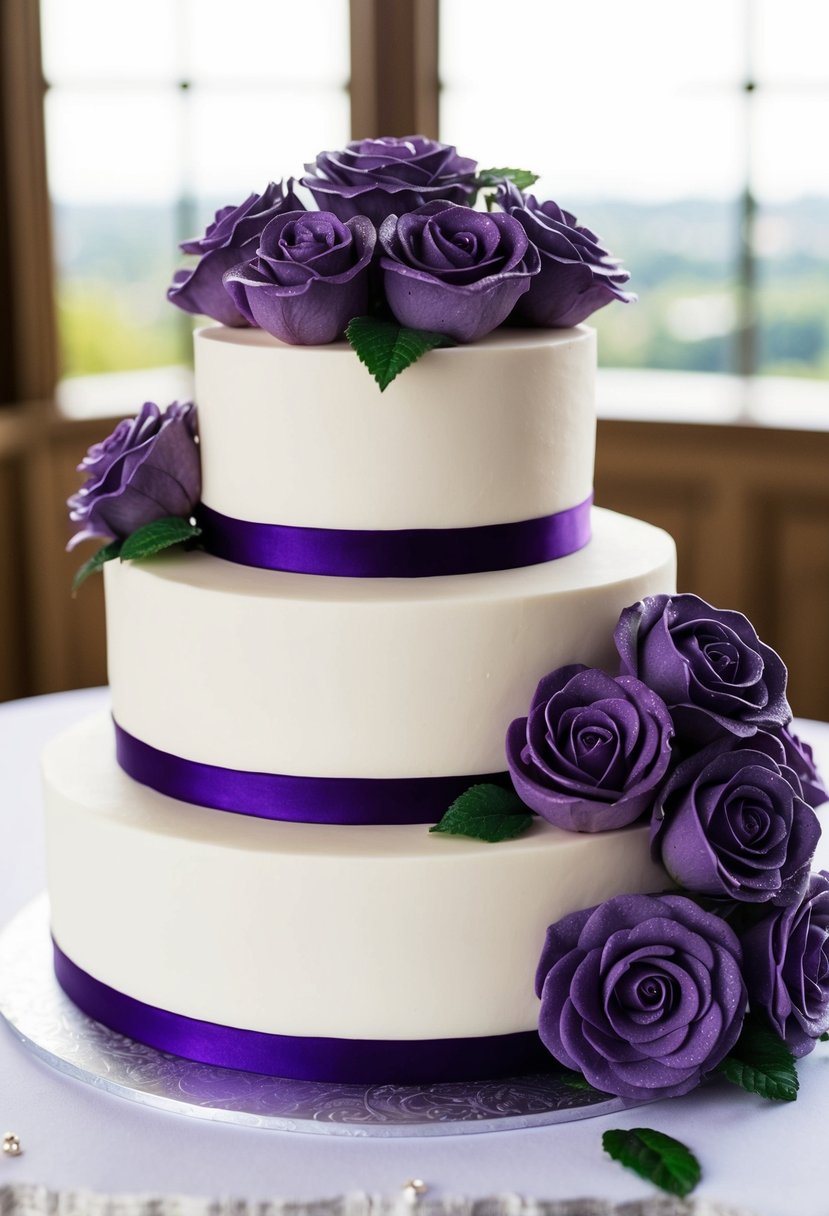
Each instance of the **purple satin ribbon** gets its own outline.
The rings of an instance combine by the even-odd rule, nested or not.
[[[178,757],[137,739],[115,722],[116,756],[120,767],[135,780],[173,798],[210,808],[274,820],[345,825],[436,823],[453,801],[472,785],[480,783],[510,784],[507,772],[462,776],[395,778],[342,778],[293,776],[230,769]]]
[[[204,545],[211,554],[242,565],[308,574],[371,578],[395,577],[408,578],[466,574],[536,565],[564,557],[584,547],[591,538],[590,514],[592,495],[580,504],[552,515],[512,523],[441,529],[361,530],[313,528],[257,523],[226,516],[203,504],[197,510]]]
[[[287,1036],[233,1028],[180,1015],[151,1006],[111,988],[73,963],[54,942],[55,975],[62,989],[84,1013],[121,1034],[158,1049],[191,1060],[228,1068],[293,1079],[351,1084],[409,1084],[484,1079],[549,1070],[552,1062],[535,1031],[460,1039],[400,1040],[364,1040]]]

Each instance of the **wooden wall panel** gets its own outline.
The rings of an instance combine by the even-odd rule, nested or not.
[[[20,498],[19,464],[14,460],[0,461],[0,701],[25,695],[28,689],[28,641],[24,609],[25,590],[22,545],[18,522]]]

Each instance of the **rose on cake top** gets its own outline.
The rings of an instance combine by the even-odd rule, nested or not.
[[[382,390],[409,364],[436,346],[477,341],[505,323],[553,328],[574,326],[614,299],[627,304],[636,297],[621,288],[629,277],[595,235],[555,202],[521,192],[537,178],[522,169],[478,169],[477,161],[459,154],[454,146],[418,135],[352,141],[342,150],[320,152],[301,180],[320,210],[305,213],[319,218],[337,249],[352,243],[352,260],[296,256],[309,252],[303,242],[290,247],[284,242],[285,226],[271,228],[274,220],[305,211],[290,179],[236,205],[221,208],[202,237],[182,242],[182,251],[200,257],[194,268],[176,270],[167,299],[188,312],[204,314],[228,326],[259,326],[288,344],[325,344],[346,335]],[[480,191],[486,191],[486,211],[474,209]],[[305,220],[305,232],[314,231],[315,220]]]

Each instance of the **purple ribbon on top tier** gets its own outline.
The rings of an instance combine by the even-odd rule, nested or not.
[[[435,824],[455,799],[472,785],[482,783],[510,784],[507,772],[474,775],[394,778],[322,777],[275,774],[226,768],[180,757],[153,746],[135,737],[115,722],[116,756],[120,767],[135,780],[170,797],[204,807],[273,820],[344,825]]]
[[[247,566],[307,574],[367,578],[409,578],[468,574],[530,566],[564,557],[586,546],[591,536],[592,495],[578,505],[550,515],[511,523],[440,529],[355,530],[302,527],[259,523],[232,518],[201,504],[198,515],[206,550],[221,558]]]

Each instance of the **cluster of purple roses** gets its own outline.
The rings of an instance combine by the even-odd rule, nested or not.
[[[436,332],[461,343],[477,340],[511,317],[523,324],[550,327],[573,326],[615,298],[625,302],[635,298],[621,288],[630,277],[590,231],[552,201],[539,203],[503,177],[491,199],[501,210],[486,212],[472,210],[481,183],[475,161],[458,155],[455,148],[421,136],[356,140],[341,151],[320,153],[301,180],[321,210],[309,212],[294,192],[293,178],[219,211],[202,237],[182,243],[182,251],[200,256],[195,268],[177,270],[167,298],[187,312],[207,315],[228,326],[254,325],[291,344],[324,344],[340,337],[353,317],[389,310],[402,326]]]
[[[621,896],[565,918],[550,928],[537,974],[541,1037],[553,1055],[598,1088],[624,1097],[674,1096],[688,1091],[725,1059],[740,1035],[747,1010],[765,1022],[795,1056],[805,1055],[829,1026],[829,873],[809,873],[821,830],[814,809],[828,799],[808,748],[791,733],[785,667],[742,614],[713,608],[695,595],[652,596],[622,611],[614,636],[622,670],[617,677],[581,666],[564,667],[541,680],[527,718],[512,722],[507,739],[508,762],[517,793],[528,806],[561,828],[582,831],[616,830],[650,814],[652,851],[683,894]]]

